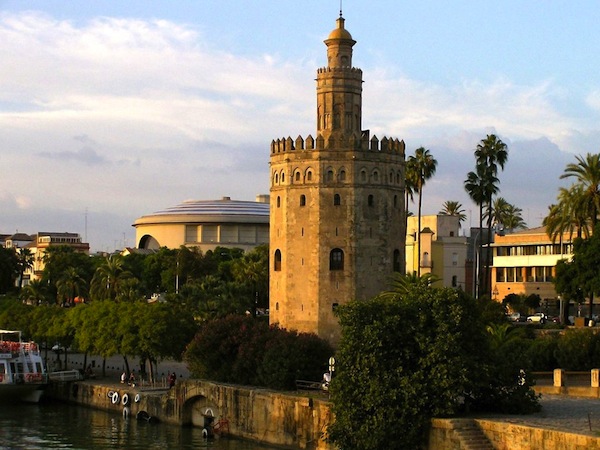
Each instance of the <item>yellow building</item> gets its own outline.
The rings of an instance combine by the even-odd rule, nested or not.
[[[258,195],[255,202],[233,200],[229,197],[224,197],[220,200],[190,200],[173,207],[138,218],[133,225],[136,230],[136,247],[143,249],[157,249],[161,247],[176,249],[183,245],[191,247],[197,247],[204,252],[212,250],[216,247],[240,248],[244,250],[249,250],[261,244],[269,244],[269,210],[268,195]]]
[[[571,239],[568,234],[563,235],[563,239],[553,243],[546,233],[545,227],[537,227],[508,234],[495,236],[495,241],[492,245],[493,253],[493,268],[491,276],[491,284],[494,298],[501,301],[509,294],[538,294],[543,301],[557,300],[558,296],[553,283],[557,262],[562,259],[570,259],[573,255],[573,249]]]
[[[368,130],[362,130],[362,71],[352,66],[352,49],[355,42],[344,26],[344,19],[340,16],[336,27],[325,41],[327,48],[327,66],[317,70],[316,137],[277,139],[271,143],[270,170],[270,261],[270,321],[285,328],[314,333],[334,343],[339,339],[339,325],[334,313],[335,307],[351,300],[370,298],[389,288],[390,278],[394,271],[404,272],[405,225],[404,214],[404,142],[397,139],[371,137]]]
[[[467,237],[459,235],[460,229],[458,216],[446,215],[430,215],[421,217],[421,246],[420,271],[421,275],[429,273],[435,275],[443,286],[458,288],[470,293],[470,288],[466,284]],[[407,218],[406,257],[406,273],[417,273],[419,260],[417,256],[418,238],[418,217],[412,216]]]
[[[6,246],[14,248],[25,248],[31,251],[33,258],[33,264],[31,268],[26,269],[23,275],[22,286],[26,286],[31,281],[40,279],[45,266],[45,261],[44,257],[46,252],[49,247],[58,246],[68,246],[72,248],[77,252],[89,254],[89,243],[82,242],[81,236],[77,233],[59,232],[40,232],[31,236],[28,242],[22,233],[12,236],[6,240]]]

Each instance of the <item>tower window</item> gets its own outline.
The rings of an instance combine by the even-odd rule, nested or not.
[[[373,207],[374,205],[374,197],[373,195],[369,195],[368,197],[368,201],[367,203],[369,207]]]
[[[335,271],[344,270],[344,255],[343,250],[339,249],[340,248],[336,248],[330,251],[330,270]]]
[[[285,173],[282,172],[281,175],[281,183],[284,183],[285,181]]]
[[[341,203],[341,198],[339,194],[335,194],[334,197],[334,206],[339,206]]]
[[[346,180],[346,172],[345,170],[341,170],[339,174],[339,180],[343,182],[344,181]]]
[[[274,179],[274,184],[278,184],[279,179],[279,175],[277,174],[275,174]]]
[[[379,182],[379,173],[376,171],[374,171],[373,174],[373,181],[375,182]]]
[[[279,196],[278,196],[276,200],[276,204],[277,208],[280,208],[281,202],[281,200]]]
[[[400,272],[400,252],[397,248],[393,253],[393,271],[396,272]]]
[[[366,182],[367,178],[367,175],[365,170],[362,170],[360,174],[360,178],[361,182]]]
[[[305,195],[301,195],[300,198],[300,205],[301,207],[306,205],[306,199]]]
[[[332,182],[334,179],[334,174],[333,170],[328,170],[326,176],[326,181],[328,182]]]
[[[396,195],[394,195],[393,200],[393,204],[394,208],[397,208],[398,204],[398,196]]]
[[[309,171],[307,173],[307,181],[312,181],[312,173],[313,172]]]
[[[278,248],[275,252],[274,257],[274,270],[277,271],[281,271],[282,261],[282,257],[281,252]]]
[[[300,172],[296,172],[295,175],[295,181],[299,182],[300,180]]]

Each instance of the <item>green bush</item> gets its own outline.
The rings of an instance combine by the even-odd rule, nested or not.
[[[557,345],[556,356],[558,367],[566,370],[579,371],[585,371],[600,367],[600,336],[589,329],[568,329],[565,333],[559,340]]]
[[[328,361],[333,351],[329,344],[315,335],[284,330],[275,326],[271,327],[264,321],[247,316],[229,316],[224,318],[205,322],[186,350],[184,357],[193,376],[223,382],[269,387],[275,389],[294,389],[296,379],[320,381]]]

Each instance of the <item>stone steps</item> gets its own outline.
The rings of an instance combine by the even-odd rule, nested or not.
[[[460,443],[460,450],[494,450],[494,448],[483,432],[474,422],[470,422],[459,428],[455,428],[454,432]]]

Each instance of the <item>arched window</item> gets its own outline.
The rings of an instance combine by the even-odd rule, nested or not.
[[[281,271],[282,260],[281,251],[278,249],[277,249],[274,254],[274,271]]]
[[[373,181],[375,182],[379,182],[379,175],[378,171],[374,171],[373,174]]]
[[[281,200],[279,196],[278,196],[276,200],[276,204],[277,208],[279,208],[281,203]]]
[[[334,197],[334,206],[339,206],[341,203],[341,198],[339,194],[335,194]]]
[[[421,268],[422,267],[431,267],[431,261],[430,256],[428,252],[424,252],[422,258]]]
[[[339,180],[342,182],[346,180],[346,171],[342,169],[339,174]]]
[[[274,183],[277,184],[278,184],[279,179],[279,175],[277,174],[275,174],[274,179]]]
[[[313,172],[309,171],[307,173],[307,181],[312,181],[312,173]]]
[[[344,270],[344,254],[342,250],[338,248],[336,248],[330,251],[330,270],[335,271]]]
[[[326,177],[326,181],[328,182],[332,182],[334,179],[334,173],[331,169],[327,171]]]
[[[366,182],[367,180],[367,175],[365,170],[362,170],[360,174],[360,181],[362,182]]]
[[[397,248],[393,253],[393,271],[396,272],[400,272],[400,252]]]
[[[300,205],[301,207],[306,205],[306,198],[304,194],[300,196]]]
[[[283,171],[281,174],[281,183],[284,183],[285,181],[285,174]]]
[[[374,197],[373,195],[369,195],[368,198],[368,205],[369,207],[373,207],[374,205]]]
[[[301,175],[299,171],[298,170],[295,174],[295,181],[299,182],[300,180],[300,175]]]

